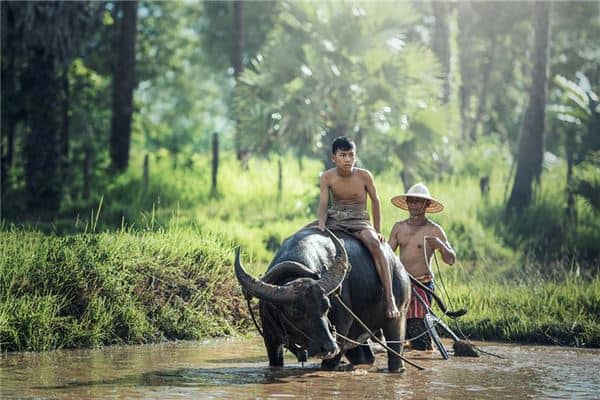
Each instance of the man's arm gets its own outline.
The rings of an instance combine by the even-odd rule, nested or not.
[[[324,231],[327,218],[327,211],[329,192],[329,186],[327,176],[327,172],[325,172],[321,175],[320,182],[320,197],[318,210],[317,214],[318,220],[318,226],[317,226],[320,230]]]
[[[435,225],[435,236],[427,236],[427,244],[434,250],[439,249],[443,259],[446,264],[451,265],[455,263],[456,259],[456,255],[453,249],[448,241],[447,237],[444,231],[441,226]]]
[[[373,220],[373,225],[377,233],[381,234],[381,207],[379,198],[374,182],[373,178],[370,172],[366,170],[366,189],[371,201],[371,205]]]
[[[399,245],[398,238],[397,240],[397,235],[399,228],[399,223],[395,223],[391,231],[389,236],[388,243],[390,246],[393,252],[395,252]]]

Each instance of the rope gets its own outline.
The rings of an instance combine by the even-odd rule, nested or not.
[[[401,359],[410,365],[422,371],[424,368],[402,356],[401,354],[396,351],[392,349],[384,343],[378,338],[376,336],[365,323],[361,321],[359,317],[344,303],[338,294],[335,294],[334,297],[336,298],[346,311],[348,311],[353,318],[368,332],[372,339],[381,345],[387,350]]]
[[[256,328],[260,335],[264,338],[264,335],[255,318],[255,316],[252,308],[250,302],[250,300],[252,299],[248,298],[245,300],[247,301],[247,305],[249,309],[253,322]]]

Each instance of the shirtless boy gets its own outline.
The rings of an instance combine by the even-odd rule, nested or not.
[[[382,245],[384,238],[380,233],[381,221],[381,209],[379,199],[371,173],[367,170],[355,167],[356,159],[356,147],[353,141],[345,137],[339,137],[333,142],[331,159],[335,167],[326,171],[321,175],[320,184],[320,199],[318,211],[318,229],[323,231],[326,226],[331,229],[341,229],[354,235],[360,239],[370,251],[374,259],[378,275],[382,283],[386,304],[386,314],[388,318],[396,318],[400,316],[392,290],[390,267],[383,252]],[[366,209],[367,194],[371,201],[373,216],[373,224],[371,224],[369,215]],[[331,191],[332,199],[332,207],[328,209],[329,191]]]
[[[420,182],[410,188],[406,194],[396,196],[390,201],[397,207],[409,211],[409,218],[395,223],[390,234],[389,244],[394,252],[400,247],[400,258],[408,273],[433,290],[434,286],[433,272],[430,267],[433,254],[436,249],[440,251],[443,261],[450,265],[454,264],[456,256],[450,244],[442,227],[425,217],[425,212],[433,213],[442,211],[444,207],[440,202],[432,198],[426,186]],[[414,336],[415,331],[411,332],[411,327],[417,323],[422,326],[425,310],[413,296],[409,308],[407,319],[407,335]],[[425,339],[419,342],[425,348],[420,348],[413,343],[413,347],[420,349],[431,349],[431,343],[428,336],[424,335]],[[431,295],[417,288],[417,292],[431,304]]]

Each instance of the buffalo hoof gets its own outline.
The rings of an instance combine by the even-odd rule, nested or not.
[[[339,367],[340,363],[340,357],[339,355],[335,357],[330,359],[324,359],[321,364],[321,369],[327,371],[333,371],[337,369]]]

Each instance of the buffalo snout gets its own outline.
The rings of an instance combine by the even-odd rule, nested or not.
[[[320,351],[315,355],[319,358],[324,359],[329,359],[334,357],[339,353],[340,349],[336,342],[326,342],[320,346]]]

